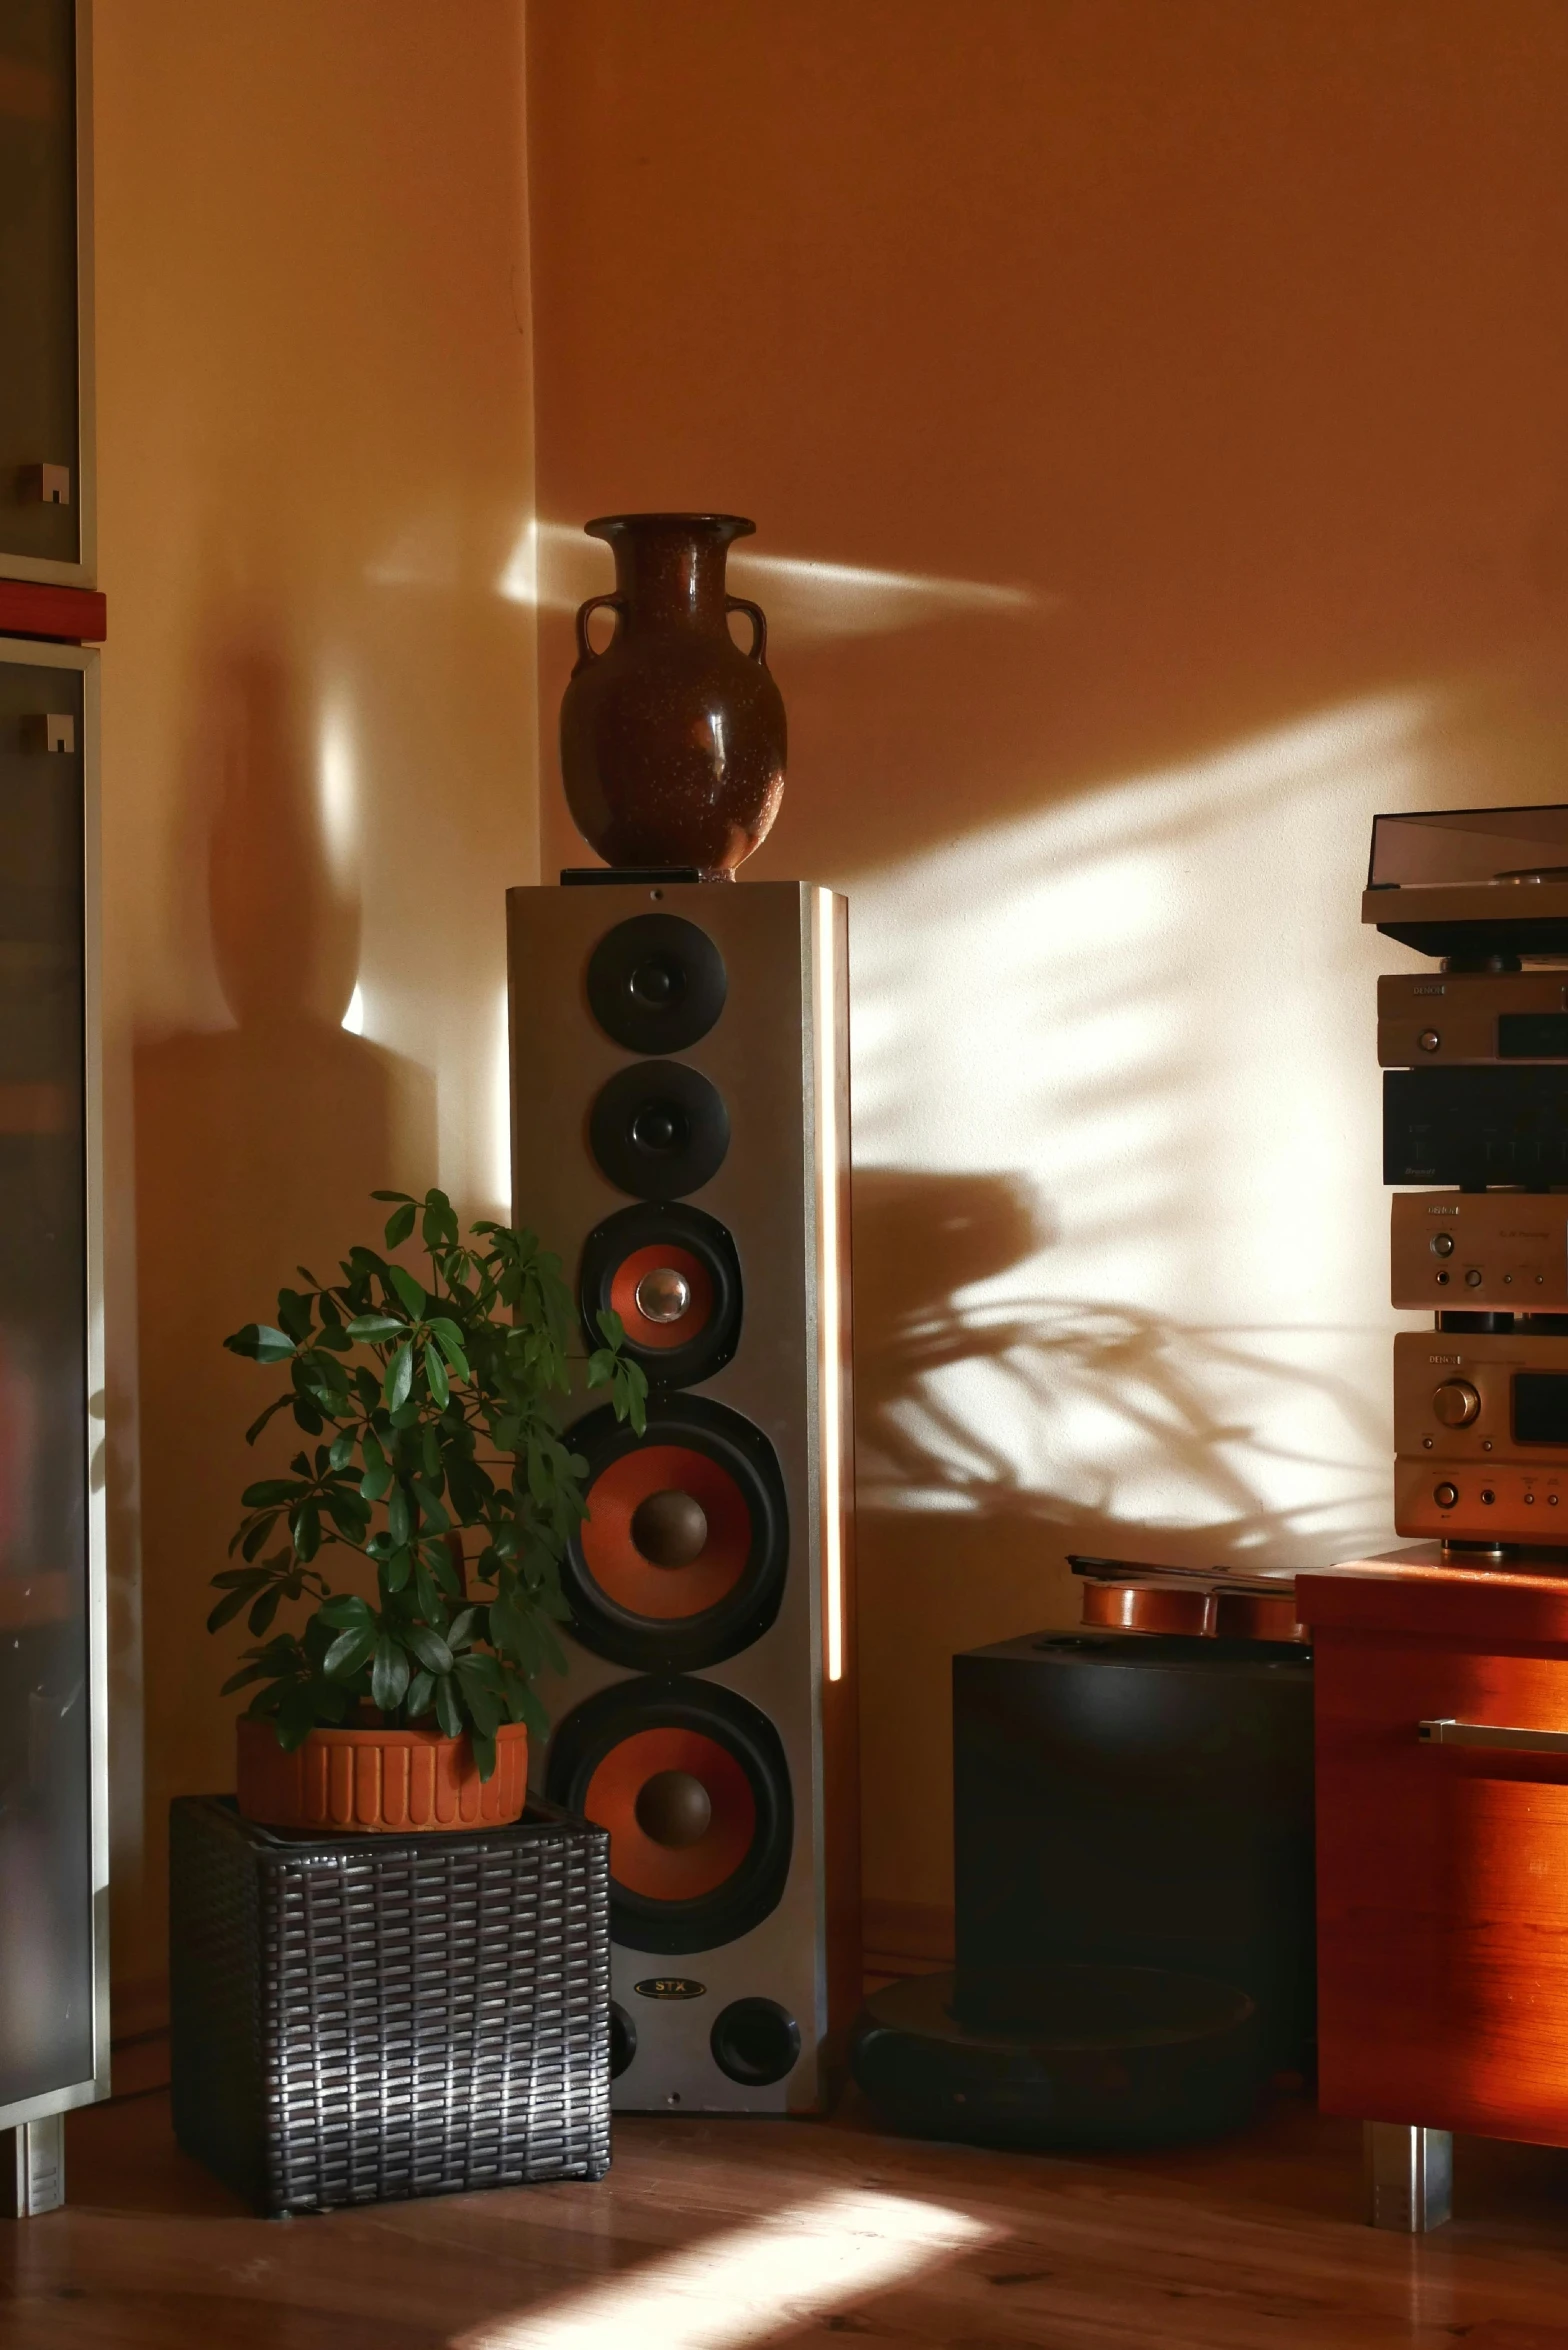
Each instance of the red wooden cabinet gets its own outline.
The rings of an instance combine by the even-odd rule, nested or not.
[[[1315,1643],[1320,2103],[1329,2113],[1568,2146],[1568,1566],[1473,1568],[1444,1563],[1436,1544],[1297,1578],[1298,1607]],[[1520,1744],[1484,1743],[1503,1730],[1525,1734]]]

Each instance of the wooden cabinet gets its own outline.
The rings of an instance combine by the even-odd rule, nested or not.
[[[0,0],[0,427],[0,575],[77,587],[91,584],[95,561],[93,476],[90,129],[90,0]]]
[[[1315,1649],[1320,2102],[1332,2114],[1568,2146],[1568,1571],[1562,1564],[1497,1570],[1451,1565],[1434,1544],[1298,1578],[1296,1596]]]

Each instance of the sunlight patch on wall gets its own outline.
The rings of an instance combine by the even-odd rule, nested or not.
[[[727,571],[732,589],[763,603],[771,632],[782,644],[892,633],[965,615],[1016,616],[1053,607],[1062,600],[1025,585],[964,580],[801,557],[754,553],[746,541],[731,552]],[[519,535],[497,581],[497,593],[508,600],[568,613],[589,597],[613,588],[613,559],[604,543],[585,537],[580,525],[530,521]]]
[[[452,2350],[640,2350],[732,2350],[784,2335],[844,2311],[844,2304],[903,2280],[988,2239],[994,2232],[965,2212],[876,2191],[844,2191],[779,2211],[756,2225],[740,2228],[644,2263],[625,2274],[594,2281],[556,2301],[487,2321],[453,2339]]]
[[[1359,924],[1371,814],[1431,802],[1430,697],[1373,698],[1178,768],[1094,791],[888,869],[852,889],[860,1497],[891,1508],[1031,1510],[1087,1548],[1112,1545],[1118,1527],[1165,1530],[1146,1555],[1196,1559],[1247,1551],[1303,1565],[1391,1533],[1387,1204],[1381,1183],[1374,976],[1420,961]]]
[[[503,1221],[512,1221],[511,1107],[509,1041],[509,991],[504,985],[498,994],[494,1043],[491,1060],[490,1147],[488,1174],[490,1197]]]
[[[356,981],[349,1003],[339,1023],[344,1030],[357,1036],[362,1036],[365,1031],[365,1011],[362,985]]]
[[[322,843],[331,880],[340,891],[351,891],[357,879],[359,839],[358,788],[351,719],[346,707],[330,701],[322,716],[318,746],[317,769],[318,801]]]

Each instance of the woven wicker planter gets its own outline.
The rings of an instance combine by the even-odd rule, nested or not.
[[[311,1831],[408,1834],[506,1825],[522,1817],[527,1798],[527,1734],[523,1724],[504,1724],[498,1734],[496,1768],[489,1782],[481,1780],[468,1739],[398,1728],[314,1729],[301,1747],[289,1752],[280,1747],[271,1722],[241,1717],[237,1724],[237,1803],[243,1817],[268,1826]]]
[[[610,2134],[608,1834],[538,1802],[516,1826],[445,1836],[285,1835],[241,1819],[230,1799],[181,1798],[171,1806],[171,2044],[173,2121],[180,2145],[260,2210],[274,2214],[560,2178],[599,2178],[608,2167]]]

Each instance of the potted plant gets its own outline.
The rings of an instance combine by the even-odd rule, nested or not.
[[[334,1286],[299,1268],[303,1287],[279,1290],[276,1325],[249,1324],[223,1342],[235,1354],[288,1369],[288,1383],[246,1431],[253,1444],[277,1413],[289,1413],[308,1441],[283,1474],[249,1485],[209,1626],[215,1632],[245,1609],[254,1644],[223,1691],[255,1686],[239,1728],[239,1809],[264,1824],[386,1831],[496,1824],[519,1817],[525,1805],[527,1733],[547,1726],[532,1680],[544,1666],[563,1666],[553,1626],[566,1616],[558,1562],[583,1514],[584,1461],[561,1439],[554,1406],[568,1390],[568,1335],[575,1316],[559,1263],[531,1233],[480,1220],[465,1243],[448,1197],[434,1188],[421,1199],[386,1191],[385,1249],[400,1249],[419,1227],[429,1278],[369,1248],[352,1248]],[[587,1384],[606,1388],[617,1415],[642,1432],[647,1379],[623,1354],[619,1317],[600,1313],[601,1345],[586,1357]],[[335,1588],[323,1566],[331,1550],[359,1561],[354,1588]],[[272,1631],[280,1606],[312,1602],[299,1629]]]

